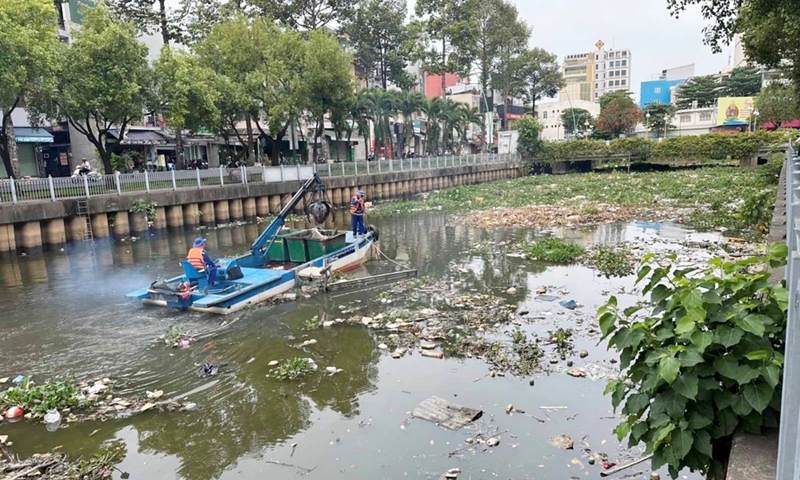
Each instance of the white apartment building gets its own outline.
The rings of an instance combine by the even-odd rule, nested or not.
[[[716,126],[716,106],[710,107],[685,109],[677,111],[670,123],[676,128],[667,130],[667,138],[673,137],[701,135],[710,133],[711,129]],[[663,136],[663,132],[654,132],[645,128],[643,124],[638,124],[635,130],[636,137],[645,137],[653,139]]]
[[[616,50],[612,49],[608,50],[603,49],[603,42],[599,41],[596,45],[597,49],[593,52],[594,58],[594,100],[597,101],[601,97],[607,93],[621,90],[626,91],[632,89],[631,80],[631,62],[632,64],[631,51],[628,49]]]
[[[563,141],[572,136],[572,132],[565,132],[561,119],[562,113],[570,108],[578,108],[587,110],[595,118],[600,114],[600,105],[596,102],[577,99],[578,100],[568,100],[564,99],[556,102],[543,103],[536,106],[538,121],[542,124],[543,128],[541,135],[542,140],[549,141]]]

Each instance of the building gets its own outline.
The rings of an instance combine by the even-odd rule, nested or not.
[[[745,56],[744,49],[743,39],[741,33],[734,34],[733,43],[733,60],[730,68],[735,68],[745,66],[749,64]]]
[[[619,90],[629,90],[631,86],[631,52],[627,49],[618,50],[612,49],[606,50],[604,42],[598,41],[595,45],[595,50],[587,53],[574,54],[568,55],[564,58],[562,70],[566,85],[559,93],[559,100],[573,100],[596,101],[606,93]]]
[[[667,138],[674,137],[700,135],[710,133],[717,123],[717,106],[685,109],[677,111],[670,123],[676,128],[667,131]],[[654,132],[651,130],[647,130],[643,124],[638,124],[634,133],[638,137],[643,137],[652,138],[663,137],[663,132]]]
[[[428,98],[433,98],[443,96],[442,83],[442,79],[441,75],[437,75],[426,73],[424,75],[424,90],[423,94]],[[445,76],[445,87],[447,88],[452,87],[459,83],[459,78],[456,74],[447,73]]]
[[[678,85],[686,82],[686,78],[679,80],[655,80],[642,82],[640,89],[640,108],[644,108],[648,105],[652,103],[670,104],[675,102],[676,98],[673,96],[674,88]]]
[[[588,53],[567,55],[564,59],[562,68],[562,72],[566,86],[559,93],[559,100],[581,100],[590,101],[595,98],[592,79],[594,75],[594,69],[593,54]]]
[[[682,66],[662,70],[662,71],[658,78],[660,80],[672,81],[677,80],[685,80],[695,76],[695,64],[690,64]]]
[[[617,50],[603,50],[603,41],[598,41],[596,45],[597,48],[594,53],[594,91],[593,100],[596,101],[605,94],[615,91],[627,91],[631,89],[631,53],[629,49]]]
[[[546,141],[563,141],[572,137],[572,132],[565,132],[561,119],[562,113],[569,108],[578,108],[587,110],[593,117],[597,117],[600,112],[600,107],[599,103],[591,101],[577,99],[579,100],[561,100],[553,102],[538,104],[536,108],[539,123],[544,127],[541,133],[541,138]]]

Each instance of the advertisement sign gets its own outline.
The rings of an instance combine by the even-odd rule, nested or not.
[[[68,154],[65,152],[60,152],[59,155],[59,164],[63,166],[69,166]]]
[[[751,115],[754,110],[754,97],[722,97],[718,99],[716,125],[745,125],[749,124]]]

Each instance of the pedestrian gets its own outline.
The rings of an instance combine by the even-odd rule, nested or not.
[[[187,260],[197,271],[201,273],[205,272],[207,276],[209,285],[213,286],[216,284],[217,272],[217,265],[211,257],[206,249],[205,250],[206,238],[199,237],[194,240],[193,247],[189,251],[187,255]]]
[[[366,196],[364,191],[360,190],[351,199],[350,204],[350,208],[353,230],[353,235],[357,237],[358,236],[366,233],[366,230],[364,222],[364,215],[366,214],[365,199]]]

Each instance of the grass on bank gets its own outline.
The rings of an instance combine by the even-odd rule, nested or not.
[[[394,214],[430,210],[439,210],[450,213],[464,213],[501,207],[514,208],[538,205],[568,205],[580,202],[589,202],[616,205],[623,207],[664,209],[679,208],[697,208],[697,214],[687,219],[696,228],[706,230],[723,227],[736,231],[746,225],[752,227],[768,219],[782,160],[782,154],[777,154],[767,164],[753,168],[719,167],[643,172],[578,173],[563,175],[537,175],[476,185],[462,186],[433,192],[424,200],[382,203],[373,208],[372,215]]]

